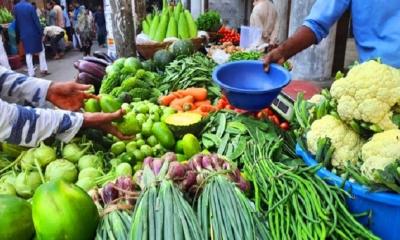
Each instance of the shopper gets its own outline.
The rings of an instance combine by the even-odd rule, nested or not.
[[[277,19],[277,12],[273,3],[269,0],[254,0],[253,4],[254,6],[252,13],[250,17],[250,26],[258,28],[262,31],[262,43],[275,44],[277,43],[277,39],[279,27],[279,23]]]
[[[3,31],[1,24],[0,26],[0,65],[8,69],[10,69],[10,67],[6,51],[5,50],[4,45],[2,39],[2,29]]]
[[[86,113],[70,112],[80,110],[85,99],[95,97],[84,92],[91,87],[88,85],[84,85],[73,82],[57,83],[42,79],[27,77],[4,68],[0,66],[0,77],[1,81],[0,96],[0,112],[5,114],[0,114],[0,142],[4,141],[15,144],[32,147],[49,137],[54,136],[58,139],[65,142],[70,141],[82,127],[87,127],[96,128],[115,135],[121,139],[129,139],[129,137],[123,135],[110,123],[114,120],[120,119],[123,114],[122,110],[112,113]],[[42,109],[47,101],[51,102],[55,106],[63,110]],[[32,106],[37,108],[28,107],[12,104],[11,103],[23,104]]]
[[[363,0],[317,0],[314,5],[309,15],[304,22],[290,38],[277,48],[273,50],[265,57],[264,62],[267,68],[269,63],[276,62],[281,64],[291,57],[314,44],[318,43],[329,34],[329,30],[339,19],[347,9],[350,9],[352,17],[352,23],[354,36],[359,56],[359,60],[363,62],[371,59],[380,58],[382,62],[400,69],[400,0],[386,0],[383,5],[381,0],[371,0],[367,1]]]
[[[51,0],[50,3],[52,7],[52,9],[55,13],[55,25],[62,28],[65,28],[64,16],[63,11],[60,5],[59,0]]]
[[[72,27],[69,15],[67,11],[66,11],[64,6],[61,6],[63,13],[64,20],[65,24],[65,30],[67,34],[68,40],[68,41],[72,41]]]
[[[95,11],[94,17],[95,25],[96,23],[97,40],[100,47],[105,47],[106,40],[107,34],[105,18],[105,15],[103,9],[101,5],[99,5],[96,12]]]
[[[54,59],[57,60],[63,57],[65,49],[65,45],[64,38],[65,34],[63,29],[57,26],[46,26],[44,30],[44,34],[45,36],[49,41],[51,45],[53,53],[55,54]]]
[[[79,35],[78,26],[78,17],[80,10],[81,5],[77,2],[75,0],[74,5],[74,7],[72,12],[72,16],[73,22],[72,20],[74,33],[73,36],[73,43],[74,47],[81,50],[82,52],[82,47],[81,40]]]
[[[87,56],[91,54],[92,41],[93,25],[93,18],[90,13],[89,9],[85,8],[85,6],[81,6],[80,9],[78,16],[77,30],[80,38],[81,48],[82,46],[82,51],[84,52],[84,56]]]
[[[47,25],[50,26],[55,26],[56,24],[56,13],[54,9],[53,10],[53,6],[50,2],[46,4],[47,12]]]
[[[20,39],[22,42],[24,47],[26,58],[26,62],[28,69],[28,75],[33,77],[35,73],[33,63],[33,54],[39,53],[40,69],[42,75],[48,75],[48,69],[45,56],[45,50],[42,42],[43,36],[43,31],[40,24],[39,19],[33,7],[30,3],[25,0],[21,0],[14,8],[14,12],[16,23],[16,29]]]

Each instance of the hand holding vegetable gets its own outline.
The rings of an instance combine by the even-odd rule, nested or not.
[[[77,111],[83,107],[84,99],[95,98],[97,97],[84,91],[88,90],[92,86],[77,83],[70,81],[72,82],[58,83],[52,83],[49,88],[46,99],[59,108],[72,111]]]
[[[83,127],[87,127],[96,128],[108,133],[109,133],[117,137],[122,140],[128,140],[132,138],[131,136],[127,136],[123,134],[118,130],[116,126],[112,125],[111,121],[117,120],[122,118],[124,114],[124,110],[121,109],[117,111],[112,113],[85,113],[83,114],[84,118]]]

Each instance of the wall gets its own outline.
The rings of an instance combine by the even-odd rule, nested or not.
[[[221,14],[222,20],[223,20],[225,24],[230,25],[228,26],[239,28],[244,22],[244,18],[245,0],[209,0],[209,7],[210,9],[214,9],[220,12]]]

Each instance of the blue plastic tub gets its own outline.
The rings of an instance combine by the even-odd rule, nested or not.
[[[371,229],[373,233],[385,240],[395,240],[400,239],[400,194],[379,192],[381,193],[374,192],[370,192],[367,187],[359,184],[346,181],[345,184],[345,189],[350,193],[352,197],[347,199],[348,206],[351,212],[355,214],[367,211],[371,211],[372,215],[371,218],[366,217],[358,218],[359,221]],[[325,168],[321,168],[317,173],[317,175],[326,180],[328,183],[340,186],[342,185],[343,179],[329,171]],[[304,160],[307,165],[312,166],[317,164],[312,155],[308,151],[304,151],[298,144],[296,147],[296,154],[300,156]]]
[[[288,85],[291,79],[290,73],[286,69],[279,65],[271,63],[269,72],[265,72],[261,61],[238,61],[220,65],[213,71],[213,79],[223,90],[231,105],[237,108],[249,111],[258,111],[269,106],[278,95],[284,87]]]

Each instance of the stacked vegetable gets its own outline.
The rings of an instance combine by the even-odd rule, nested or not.
[[[238,45],[240,41],[240,34],[236,31],[233,29],[229,28],[225,26],[223,26],[218,30],[218,34],[221,34],[222,36],[222,38],[218,41],[221,43],[230,42],[234,44],[234,45]]]
[[[112,64],[112,60],[104,57],[102,58],[91,56],[87,56],[82,59],[74,63],[74,66],[79,72],[78,76],[76,81],[80,83],[92,85],[96,88],[95,89],[96,93],[98,93],[101,85],[102,80],[106,73],[105,68]]]
[[[388,153],[400,147],[398,139],[400,135],[397,106],[399,104],[400,74],[398,70],[377,61],[370,61],[362,64],[355,65],[346,76],[339,74],[330,91],[324,90],[321,95],[316,95],[308,103],[300,97],[296,104],[296,115],[302,132],[298,135],[304,134],[307,143],[302,145],[312,153],[316,155],[316,159],[330,169],[332,169],[345,177],[349,175],[361,183],[380,188],[389,189],[400,193],[400,175],[396,168],[400,167],[398,160],[399,154]]]
[[[0,24],[4,24],[11,23],[13,20],[13,16],[10,11],[9,11],[5,8],[0,8]]]
[[[161,12],[156,11],[146,16],[142,23],[143,32],[149,36],[151,40],[158,42],[162,42],[166,39],[176,38],[183,39],[189,39],[197,37],[197,26],[190,12],[184,9],[181,1],[175,6],[168,6],[167,0],[163,0],[163,7]]]

